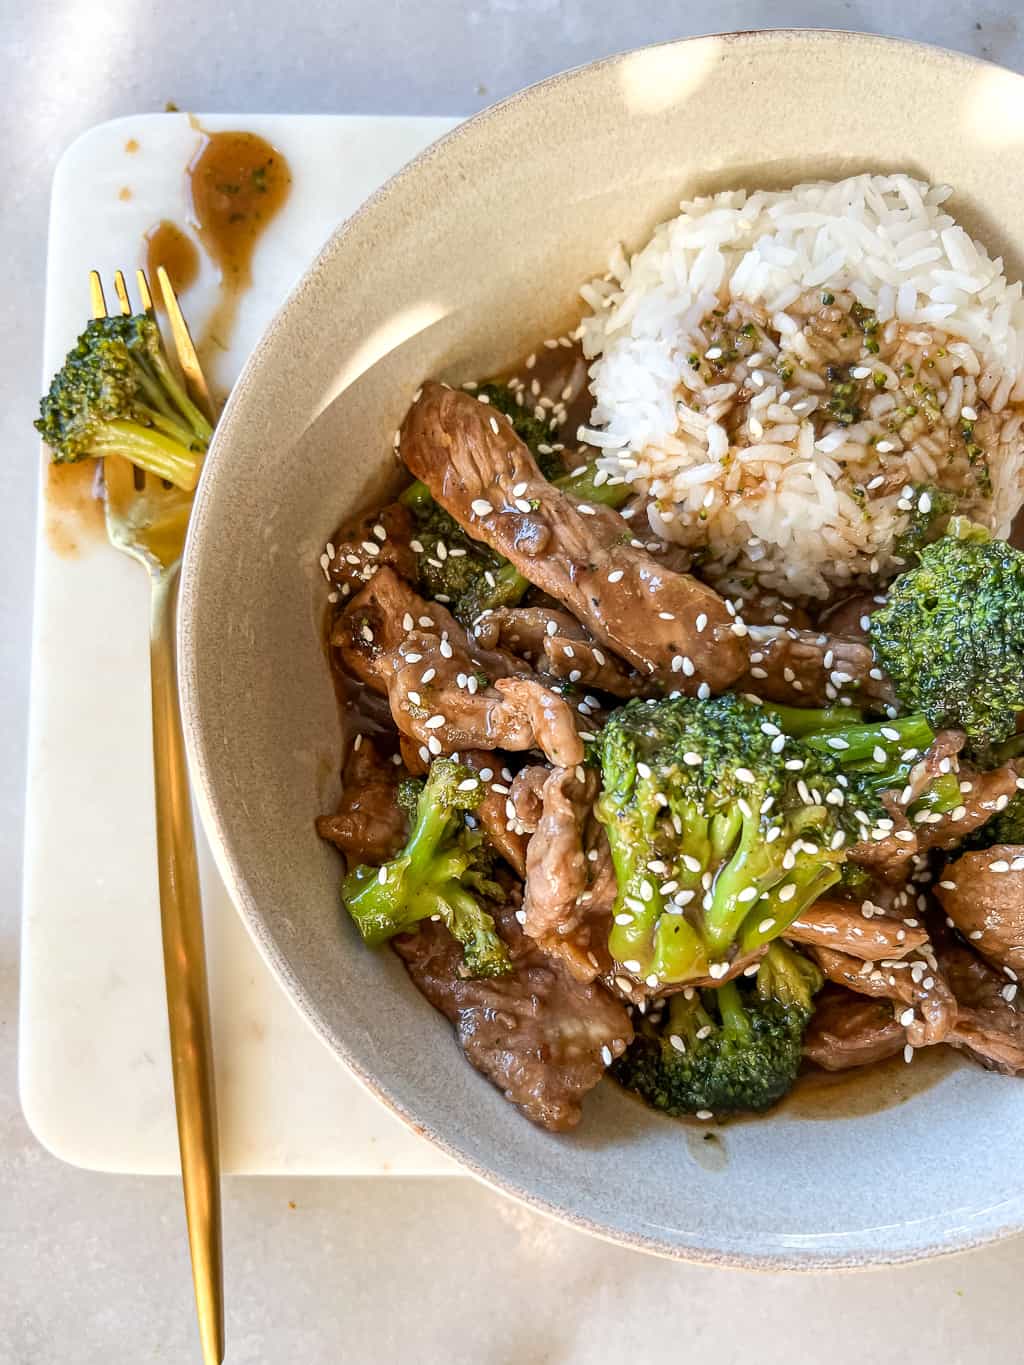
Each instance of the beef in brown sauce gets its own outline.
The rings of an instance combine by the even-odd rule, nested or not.
[[[405,774],[403,768],[381,753],[370,739],[357,734],[349,751],[342,771],[342,791],[338,806],[333,814],[319,817],[316,822],[317,833],[341,850],[352,863],[378,864],[394,856],[404,844],[408,826],[406,814],[396,802],[398,783]]]
[[[508,676],[525,666],[511,654],[479,648],[442,605],[422,599],[389,569],[381,569],[336,620],[331,638],[349,672],[388,698],[395,724],[431,755],[474,749],[504,749],[514,751],[541,748],[552,761],[573,764],[582,761],[583,749],[566,702],[533,679]]]
[[[896,1019],[891,1001],[866,998],[832,984],[827,984],[817,997],[815,1007],[804,1041],[804,1054],[811,1061],[827,1071],[840,1071],[872,1064],[898,1054],[906,1044],[906,1032]]]
[[[428,382],[407,416],[401,432],[400,454],[407,467],[430,488],[431,493],[468,532],[510,560],[525,577],[565,605],[600,644],[613,650],[643,674],[692,694],[703,681],[713,690],[725,688],[745,670],[747,650],[719,595],[696,580],[665,568],[635,544],[628,523],[609,509],[579,503],[544,480],[534,460],[506,420],[465,394]]]
[[[945,867],[934,891],[946,915],[983,958],[1000,971],[1010,968],[1012,982],[1024,976],[1024,847],[1016,845],[994,845],[986,849],[965,853]]]
[[[502,647],[520,656],[540,674],[599,690],[623,698],[646,694],[650,687],[640,676],[622,667],[618,661],[600,648],[572,616],[565,612],[542,607],[497,608],[484,613],[474,625],[473,632],[477,640],[487,648]]]
[[[766,700],[803,707],[823,707],[846,695],[887,705],[894,700],[891,684],[875,663],[871,649],[859,640],[807,630],[788,629],[772,626],[749,626],[750,642],[749,670],[737,686]]]
[[[532,1121],[555,1132],[571,1129],[579,1122],[583,1097],[598,1084],[613,1059],[621,1055],[634,1035],[627,1010],[596,982],[580,983],[558,960],[544,953],[523,932],[510,905],[496,915],[499,929],[509,948],[515,970],[509,975],[485,979],[460,976],[462,950],[443,925],[427,921],[416,934],[399,937],[394,943],[419,991],[453,1024],[468,1060]]]

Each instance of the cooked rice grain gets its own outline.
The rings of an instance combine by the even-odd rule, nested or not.
[[[940,208],[950,191],[901,176],[863,176],[775,193],[730,192],[687,203],[631,261],[617,250],[609,275],[582,290],[591,312],[580,328],[595,401],[590,425],[580,435],[602,451],[601,464],[648,494],[652,530],[695,551],[705,575],[731,593],[756,585],[799,597],[825,597],[842,587],[889,577],[901,566],[895,542],[919,510],[923,484],[955,490],[962,511],[1005,535],[1021,501],[1024,472],[1024,307],[1020,283],[1008,284],[1001,266]]]

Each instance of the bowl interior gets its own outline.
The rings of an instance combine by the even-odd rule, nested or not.
[[[1024,244],[1012,155],[1024,141],[1024,80],[1005,71],[937,50],[856,35],[803,32],[712,37],[631,53],[549,81],[472,120],[419,158],[336,233],[258,346],[228,405],[198,493],[182,583],[180,633],[183,700],[198,800],[221,869],[244,918],[297,1006],[333,1049],[397,1111],[492,1183],[591,1229],[660,1252],[729,1263],[806,1267],[896,1260],[964,1247],[1018,1230],[1022,1223],[1024,1087],[959,1065],[893,1108],[815,1122],[787,1110],[765,1122],[731,1125],[715,1139],[649,1113],[606,1083],[590,1098],[580,1132],[558,1139],[530,1127],[463,1060],[447,1024],[420,999],[392,954],[366,952],[338,910],[339,863],[312,828],[336,793],[340,730],[320,640],[326,588],[317,559],[338,522],[379,500],[398,478],[391,436],[423,377],[472,378],[500,369],[578,316],[578,285],[603,269],[615,241],[636,248],[683,197],[730,187],[783,187],[803,179],[899,169],[956,187],[951,210],[1020,276]]]

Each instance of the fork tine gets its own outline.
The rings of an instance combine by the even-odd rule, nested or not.
[[[138,269],[136,272],[137,283],[141,304],[144,311],[151,316],[154,314],[153,300],[148,281],[144,269]]]
[[[89,277],[91,309],[93,318],[103,318],[107,316],[107,312],[100,275],[97,271],[92,270]]]
[[[181,311],[172,285],[166,270],[162,265],[157,268],[157,277],[163,298],[168,320],[181,369],[192,392],[193,399],[212,423],[216,420],[207,383],[202,371],[191,335]]]
[[[123,316],[131,316],[132,309],[126,286],[124,276],[121,270],[116,270],[114,277],[114,286],[120,305],[120,309]]]

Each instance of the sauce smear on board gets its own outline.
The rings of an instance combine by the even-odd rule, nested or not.
[[[158,284],[157,271],[161,265],[166,270],[176,294],[180,296],[196,279],[199,269],[199,253],[194,243],[178,225],[165,219],[157,223],[145,234],[146,256],[146,271],[155,305],[163,309],[163,297]]]
[[[200,344],[201,355],[212,346],[226,350],[241,294],[252,283],[252,256],[262,233],[287,200],[292,182],[290,170],[284,156],[262,137],[245,131],[202,132],[202,141],[187,170],[194,224],[204,250],[220,274],[220,299],[207,322]]]

